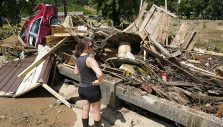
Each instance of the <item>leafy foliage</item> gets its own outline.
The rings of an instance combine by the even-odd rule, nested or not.
[[[89,4],[96,8],[98,14],[104,16],[102,17],[108,18],[113,20],[113,25],[115,26],[119,26],[121,22],[121,21],[128,20],[132,20],[134,15],[135,16],[138,13],[140,1],[136,0],[89,0]]]

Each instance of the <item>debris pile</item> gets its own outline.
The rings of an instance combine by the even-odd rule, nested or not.
[[[128,27],[122,31],[118,29],[106,26],[95,27],[88,24],[81,18],[76,15],[67,17],[62,25],[56,25],[52,26],[52,35],[46,36],[46,44],[50,46],[46,53],[41,56],[32,64],[21,73],[19,74],[19,78],[25,75],[42,62],[52,54],[57,54],[56,59],[57,63],[62,63],[71,68],[74,68],[75,60],[72,53],[76,44],[83,38],[90,38],[95,42],[94,49],[94,56],[100,64],[101,67],[107,78],[114,77],[122,79],[122,84],[129,85],[139,88],[140,94],[153,94],[160,97],[203,111],[207,113],[216,114],[217,117],[222,117],[223,85],[223,62],[222,58],[223,54],[207,51],[203,52],[193,46],[195,46],[194,36],[196,36],[195,25],[188,23],[183,23],[173,41],[168,40],[168,28],[172,17],[176,17],[175,15],[160,7],[153,5],[149,11],[146,11],[147,3],[144,3],[135,21]],[[59,95],[51,91],[51,92],[60,98]],[[45,83],[44,87],[49,89]]]

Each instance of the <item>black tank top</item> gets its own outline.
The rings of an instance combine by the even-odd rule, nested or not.
[[[92,86],[92,82],[96,80],[97,80],[97,78],[95,72],[90,68],[86,65],[86,60],[88,56],[89,55],[84,55],[86,56],[81,56],[76,59],[76,64],[80,73],[80,79],[79,86],[82,87],[87,87]]]

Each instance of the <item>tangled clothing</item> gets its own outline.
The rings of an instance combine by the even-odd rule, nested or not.
[[[89,55],[84,55],[86,56],[81,56],[76,59],[76,64],[80,73],[80,79],[79,86],[82,87],[88,87],[92,86],[92,82],[96,80],[97,80],[97,78],[95,72],[90,68],[86,65],[86,60],[88,56]]]

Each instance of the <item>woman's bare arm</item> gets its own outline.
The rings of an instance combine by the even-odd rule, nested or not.
[[[92,83],[99,83],[103,80],[104,76],[100,68],[99,67],[98,63],[97,62],[94,58],[90,57],[88,57],[86,63],[88,67],[93,68],[91,69],[95,72],[98,79],[99,80],[96,80]]]
[[[75,63],[74,73],[75,75],[79,74],[79,71],[77,65]]]

